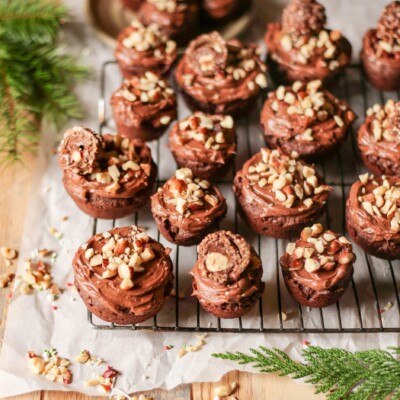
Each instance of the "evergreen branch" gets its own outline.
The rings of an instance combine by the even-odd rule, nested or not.
[[[390,348],[391,352],[379,350],[358,351],[353,353],[345,350],[335,348],[329,349],[324,349],[320,347],[308,346],[303,352],[304,362],[297,362],[293,360],[283,352],[277,349],[271,350],[260,346],[260,350],[250,349],[252,356],[239,352],[230,352],[213,354],[214,357],[237,362],[242,365],[251,363],[254,368],[267,373],[276,372],[282,376],[289,376],[294,379],[307,378],[306,382],[316,384],[316,393],[328,393],[328,398],[335,400],[343,399],[356,400],[383,400],[391,395],[391,399],[400,399],[400,362],[392,354],[400,354],[400,347]]]

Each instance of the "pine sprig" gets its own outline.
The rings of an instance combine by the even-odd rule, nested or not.
[[[213,356],[221,359],[235,361],[242,365],[250,364],[261,372],[269,373],[275,372],[282,376],[289,376],[294,379],[307,378],[306,382],[316,384],[316,393],[328,393],[328,398],[335,400],[343,399],[356,400],[383,400],[391,395],[391,399],[400,399],[400,363],[393,354],[400,354],[400,347],[391,348],[387,351],[375,350],[352,352],[336,348],[328,349],[308,345],[303,352],[304,362],[297,362],[293,360],[281,350],[275,349],[271,350],[261,346],[258,350],[250,348],[251,356],[240,352],[230,352],[213,354]]]
[[[67,9],[57,0],[2,0],[0,4],[0,161],[4,161],[20,159],[22,154],[35,148],[39,137],[40,122],[44,120],[54,124],[59,128],[70,118],[82,118],[82,109],[72,90],[77,81],[87,75],[87,68],[77,65],[74,57],[62,53],[57,41],[61,24],[67,19]]]

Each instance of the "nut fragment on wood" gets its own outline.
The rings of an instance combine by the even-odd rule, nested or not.
[[[214,395],[217,396],[223,396],[223,397],[231,395],[236,390],[238,386],[236,382],[234,382],[232,383],[216,387],[214,390]]]

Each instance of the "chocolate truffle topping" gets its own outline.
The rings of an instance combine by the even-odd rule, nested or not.
[[[242,169],[237,173],[234,182],[234,191],[245,215],[252,229],[258,233],[263,235],[281,238],[290,237],[321,215],[332,188],[324,183],[322,178],[318,175],[314,168],[285,154],[280,150],[271,150],[264,148],[244,164]]]
[[[322,83],[319,79],[308,83],[295,82],[292,86],[281,86],[275,91],[269,93],[268,99],[265,103],[261,115],[261,124],[268,146],[273,148],[280,147],[288,154],[295,150],[303,158],[322,158],[333,153],[346,137],[347,129],[355,119],[355,115],[345,102],[338,99],[327,90],[322,89]]]
[[[318,34],[324,27],[327,20],[324,6],[313,0],[294,0],[283,10],[282,21],[282,27],[284,31],[295,36]]]
[[[198,260],[192,271],[193,279],[193,294],[198,298],[200,303],[207,311],[224,318],[234,318],[243,315],[260,297],[264,289],[264,285],[261,281],[262,273],[262,265],[260,259],[252,247],[241,236],[228,231],[218,231],[207,236],[198,247]]]
[[[171,260],[169,256],[170,250],[165,248],[135,226],[115,228],[108,232],[96,235],[78,249],[73,260],[76,287],[87,307],[96,315],[106,321],[123,324],[129,324],[141,322],[156,314],[163,305],[172,288],[173,277]]]
[[[400,176],[400,102],[395,103],[393,100],[388,100],[384,107],[378,104],[367,110],[367,117],[364,124],[360,128],[358,135],[358,143],[362,157],[366,165],[371,171],[377,175],[383,174]]]
[[[265,65],[260,61],[258,48],[253,45],[245,45],[237,40],[225,41],[217,31],[200,36],[191,42],[177,68],[176,75],[177,82],[183,91],[189,98],[188,102],[192,108],[215,114],[228,114],[237,112],[248,105],[248,100],[256,97],[261,88],[265,88],[267,84],[265,73]]]
[[[167,36],[160,31],[157,25],[153,24],[146,26],[135,19],[131,25],[123,30],[118,37],[116,50],[115,51],[115,56],[125,77],[129,78],[133,75],[143,75],[148,71],[160,74],[164,74],[168,72],[177,57],[176,44],[173,40],[169,40]]]
[[[215,230],[219,222],[225,215],[227,211],[227,207],[226,202],[218,188],[212,185],[207,181],[194,177],[192,171],[187,168],[183,168],[176,171],[176,175],[166,182],[152,198],[151,210],[161,233],[170,241],[178,244],[187,245],[191,245],[197,243],[208,233]]]
[[[392,259],[396,259],[400,258],[400,178],[396,177],[375,177],[365,174],[360,176],[360,180],[354,183],[351,188],[347,202],[346,213],[347,227],[350,234],[354,241],[358,244],[368,253],[383,258]]]
[[[175,124],[170,132],[169,141],[169,145],[177,164],[181,167],[186,167],[190,168],[195,176],[202,178],[215,178],[218,171],[219,173],[224,166],[229,167],[236,152],[236,139],[234,121],[231,116],[215,115],[210,115],[198,112],[193,115]]]
[[[177,106],[175,93],[165,80],[150,72],[146,72],[144,76],[140,77],[135,77],[125,81],[119,89],[113,93],[110,102],[113,108],[114,117],[117,125],[118,131],[122,136],[138,138],[144,140],[150,140],[158,138],[166,128],[177,116]]]
[[[91,174],[98,165],[99,159],[101,157],[104,145],[102,137],[91,130],[83,127],[75,127],[66,131],[60,145],[59,152],[60,156],[59,163],[63,170],[69,169],[74,173],[81,175]]]
[[[293,0],[284,10],[282,23],[272,23],[268,24],[265,40],[268,51],[268,60],[273,78],[280,82],[292,83],[297,80],[304,81],[315,79],[320,79],[327,83],[332,83],[333,79],[351,62],[351,44],[339,32],[323,28],[326,22],[324,7],[315,1],[307,0]]]
[[[279,260],[288,289],[299,303],[312,307],[325,307],[336,302],[347,286],[353,274],[353,264],[356,258],[352,250],[352,246],[348,239],[329,230],[323,231],[321,224],[316,224],[311,227],[304,228],[300,235],[300,239],[287,245],[286,253]]]

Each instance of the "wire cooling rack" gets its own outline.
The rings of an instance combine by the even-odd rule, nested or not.
[[[339,302],[332,306],[322,309],[311,309],[297,304],[288,294],[280,274],[279,258],[285,250],[287,241],[261,237],[250,231],[238,215],[236,202],[231,190],[234,173],[247,159],[264,145],[259,126],[259,116],[266,92],[248,116],[238,123],[238,154],[232,171],[222,180],[216,182],[227,199],[229,208],[227,220],[221,223],[221,229],[230,229],[243,235],[258,251],[263,261],[266,286],[264,294],[252,311],[241,318],[225,321],[211,316],[202,310],[196,298],[191,296],[191,279],[189,272],[196,259],[196,247],[184,248],[170,244],[160,237],[148,209],[135,214],[133,218],[109,222],[94,219],[93,234],[110,228],[134,223],[138,225],[146,224],[152,235],[172,249],[171,256],[174,262],[175,285],[175,296],[170,298],[157,316],[141,324],[133,325],[118,325],[105,322],[88,312],[88,321],[91,327],[98,330],[136,330],[194,332],[277,333],[349,333],[400,332],[400,303],[398,286],[400,263],[376,259],[364,253],[354,244],[357,257],[354,276],[347,290]],[[388,98],[399,99],[399,93],[381,93],[372,88],[366,80],[360,66],[356,65],[349,68],[333,91],[339,97],[346,100],[360,118],[339,153],[334,157],[318,167],[326,182],[334,188],[333,193],[327,205],[327,212],[320,222],[330,229],[345,234],[345,221],[344,214],[346,197],[352,184],[365,169],[361,163],[356,144],[355,133],[363,120],[366,109],[376,103],[384,103]],[[116,131],[108,102],[112,92],[119,86],[121,78],[115,60],[102,64],[100,98],[98,103],[99,131]],[[174,173],[175,165],[167,148],[167,133],[156,142],[150,144],[153,156],[159,168],[157,184],[161,185]],[[189,113],[179,96],[179,120]]]

